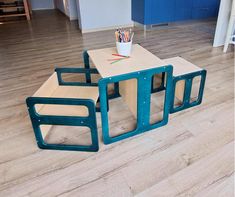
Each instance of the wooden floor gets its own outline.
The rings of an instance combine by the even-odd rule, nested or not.
[[[141,29],[135,29],[135,43],[139,43],[144,47],[161,58],[168,58],[178,55],[207,70],[208,72],[203,103],[199,106],[171,115],[168,125],[129,139],[110,145],[104,145],[101,141],[99,153],[51,151],[38,149],[35,141],[33,132],[25,104],[25,98],[33,94],[53,71],[55,66],[83,66],[81,56],[83,49],[93,49],[114,46],[114,36],[113,31],[106,31],[95,33],[90,33],[82,36],[75,23],[70,23],[62,14],[51,11],[38,11],[31,22],[23,21],[10,24],[0,25],[0,196],[50,196],[85,196],[126,197],[130,196],[147,197],[151,196],[164,197],[173,196],[232,197],[234,190],[234,162],[234,127],[233,123],[234,115],[234,53],[231,46],[225,55],[220,48],[212,48],[215,21],[199,21],[176,24],[148,31],[145,36]],[[129,122],[126,115],[121,116],[110,115],[113,130],[123,129],[122,123]],[[112,101],[112,106],[118,106],[121,101],[117,99]],[[99,136],[101,137],[100,118],[98,113]]]

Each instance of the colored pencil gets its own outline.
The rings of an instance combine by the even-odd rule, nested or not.
[[[117,60],[114,60],[116,61],[109,63],[112,64],[113,64],[122,60],[130,58],[128,57],[124,58],[121,58]]]
[[[111,54],[114,56],[124,57],[128,57],[130,56],[125,56],[117,54]]]
[[[107,61],[113,61],[122,59],[124,58],[116,58],[112,59],[108,59]]]
[[[133,38],[133,34],[134,35],[131,29],[129,30],[123,30],[122,28],[118,28],[115,32],[115,36],[116,42],[127,43],[127,42],[131,42]]]
[[[118,60],[117,60],[113,62],[109,63],[112,64],[116,63],[122,60],[124,59],[120,59]]]

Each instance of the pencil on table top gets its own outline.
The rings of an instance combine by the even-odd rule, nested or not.
[[[117,63],[118,62],[124,59],[128,59],[126,58],[122,58],[120,59],[110,63],[111,64]]]
[[[122,57],[122,58],[108,59],[108,61],[114,61],[109,64],[113,64],[122,60],[130,58],[131,57]]]
[[[128,57],[130,56],[125,56],[117,54],[111,54],[114,56],[124,57]]]
[[[119,60],[124,58],[115,58],[113,59],[109,59],[106,61],[114,61]]]

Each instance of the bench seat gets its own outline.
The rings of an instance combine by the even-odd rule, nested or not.
[[[96,103],[98,99],[99,95],[98,88],[96,87],[91,87],[85,86],[87,87],[77,86],[58,86],[55,91],[54,91],[50,97],[61,98],[73,98],[86,99],[90,99],[94,101],[94,103]],[[44,115],[50,115],[71,116],[88,116],[88,108],[84,106],[79,106],[59,105],[53,105],[43,104],[38,113]]]
[[[180,57],[174,57],[172,58],[164,59],[164,62],[173,66],[173,76],[175,76],[175,77],[191,73],[203,70],[203,69],[182,58]]]
[[[199,105],[202,101],[203,94],[206,76],[206,70],[203,69],[180,57],[174,57],[166,59],[162,60],[167,64],[173,66],[173,86],[172,91],[173,93],[171,105],[171,113],[177,112],[194,106]],[[200,77],[200,85],[198,90],[196,90],[196,94],[196,98],[194,98],[192,90],[196,89],[192,88],[194,84],[194,80],[196,77]],[[177,98],[180,103],[180,106],[175,107],[175,98]]]

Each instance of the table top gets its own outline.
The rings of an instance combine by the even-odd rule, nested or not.
[[[88,50],[88,53],[90,58],[94,64],[100,74],[103,78],[115,76],[143,70],[147,69],[154,68],[166,65],[166,63],[162,60],[144,48],[137,44],[132,45],[132,51],[130,57],[126,59],[120,61],[113,64],[110,63],[113,61],[108,61],[108,59],[110,59],[119,58],[116,56],[111,55],[117,53],[115,46],[114,48],[109,48],[92,50]]]
[[[202,69],[195,65],[180,57],[175,57],[162,60],[144,48],[137,44],[132,45],[132,50],[130,58],[125,59],[115,63],[116,64],[111,64],[112,61],[107,61],[110,59],[119,58],[111,54],[117,53],[116,48],[109,48],[93,50],[88,51],[89,56],[100,74],[103,78],[115,76],[143,70],[148,69],[159,67],[167,65],[173,65],[173,76],[177,76],[194,72],[202,70]]]

